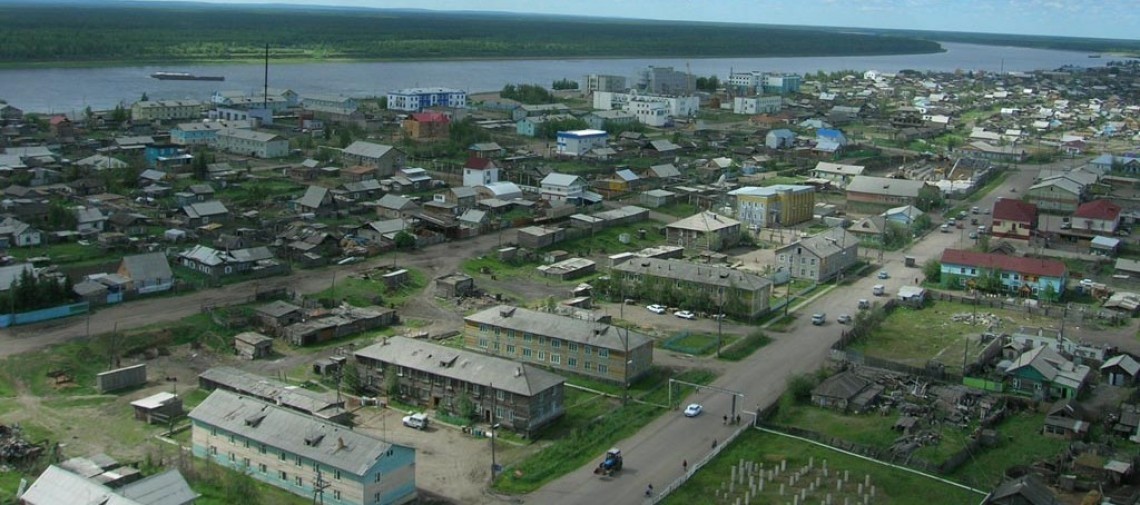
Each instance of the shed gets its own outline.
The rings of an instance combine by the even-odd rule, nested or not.
[[[409,272],[405,269],[400,269],[385,274],[382,276],[382,280],[389,290],[395,290],[405,285],[410,281]]]
[[[162,392],[131,402],[136,420],[144,421],[150,424],[168,423],[172,420],[181,417],[185,414],[182,401],[177,395],[167,392]]]
[[[926,297],[926,289],[919,286],[901,286],[898,291],[898,299],[902,302],[915,307],[920,307],[925,303]]]
[[[464,274],[455,273],[446,276],[442,276],[436,279],[436,289],[435,296],[443,298],[449,298],[469,296],[474,292],[475,286],[473,278]]]
[[[845,371],[830,377],[821,382],[811,393],[812,403],[821,407],[834,408],[841,410],[847,410],[858,396],[873,385],[871,381],[858,375],[851,371]]]
[[[238,355],[246,359],[252,360],[267,357],[272,353],[272,338],[256,332],[249,331],[240,333],[234,337],[234,346]]]
[[[1100,370],[1101,374],[1105,377],[1106,383],[1113,386],[1128,386],[1134,383],[1140,371],[1140,363],[1131,356],[1127,354],[1120,354],[1107,360],[1101,365]]]

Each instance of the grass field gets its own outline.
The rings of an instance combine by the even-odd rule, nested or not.
[[[699,471],[685,484],[667,498],[663,503],[673,505],[697,503],[706,504],[733,504],[735,499],[716,499],[717,492],[730,474],[730,467],[742,459],[761,463],[768,469],[786,459],[788,471],[801,468],[813,459],[817,470],[826,459],[831,477],[829,488],[834,503],[843,503],[846,497],[856,504],[856,481],[862,481],[867,474],[876,488],[875,504],[897,505],[972,504],[982,501],[982,495],[907,472],[843,454],[808,443],[749,429],[726,448],[724,452]],[[785,503],[788,498],[779,496],[777,485],[769,485],[750,502],[768,504]],[[834,476],[841,472],[850,472],[850,479],[842,491],[834,491]],[[808,496],[806,503],[817,503],[824,499],[819,491]]]
[[[921,309],[902,307],[896,309],[872,335],[853,344],[849,349],[862,352],[867,355],[921,367],[931,360],[936,360],[946,365],[948,370],[960,374],[964,349],[971,361],[981,349],[979,342],[980,334],[988,329],[984,326],[952,321],[951,316],[958,314],[972,314],[975,308],[968,304],[946,301],[933,301]],[[1000,331],[1011,331],[1022,325],[1047,327],[1056,325],[1056,319],[1033,315],[1014,310],[979,307],[976,313],[997,315],[1001,322]]]
[[[564,250],[574,254],[611,254],[629,251],[633,251],[665,243],[665,236],[657,231],[662,224],[654,221],[645,221],[637,223],[612,227],[577,238],[563,241],[546,248],[546,250]],[[629,239],[629,243],[621,243],[620,236],[627,233]],[[646,230],[645,238],[640,238],[638,232],[642,229]]]
[[[426,276],[421,271],[408,268],[408,282],[396,290],[389,290],[380,277],[383,273],[376,273],[369,276],[353,276],[337,278],[334,286],[312,295],[319,299],[326,299],[343,300],[356,307],[363,307],[381,304],[385,306],[392,304],[399,306],[423,289],[427,284]]]
[[[997,428],[1002,440],[999,446],[987,450],[951,474],[953,479],[976,488],[990,488],[1000,481],[1005,469],[1017,465],[1025,465],[1042,458],[1057,455],[1068,447],[1069,443],[1065,440],[1042,436],[1040,432],[1044,419],[1044,414],[1030,413],[1022,413],[1006,419]]]

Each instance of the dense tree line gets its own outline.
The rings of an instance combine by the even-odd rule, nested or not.
[[[588,125],[585,120],[578,118],[568,118],[559,120],[549,120],[539,124],[536,137],[554,140],[557,138],[557,132],[562,131],[572,131],[586,129]]]
[[[0,295],[0,313],[20,313],[62,305],[74,301],[76,297],[73,291],[73,284],[70,279],[65,277],[62,281],[53,277],[38,277],[32,274],[30,270],[24,270],[14,282],[8,291]]]
[[[557,90],[574,90],[579,89],[579,84],[577,81],[564,78],[553,82],[552,89]]]
[[[555,102],[555,98],[552,93],[541,86],[536,84],[508,84],[504,86],[500,92],[500,97],[518,101],[525,104],[547,104]]]
[[[937,52],[941,48],[937,42],[908,38],[746,25],[624,20],[609,20],[511,15],[493,16],[468,14],[269,7],[242,5],[132,5],[102,2],[90,5],[56,5],[8,4],[0,13],[0,60],[8,63],[66,61],[203,61],[261,59],[265,44],[272,46],[271,57],[299,59],[349,58],[370,59],[410,59],[476,57],[655,56],[759,56],[892,54]]]

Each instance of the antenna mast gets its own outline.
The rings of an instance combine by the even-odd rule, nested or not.
[[[268,82],[269,60],[269,45],[268,42],[265,46],[264,68],[263,97],[263,108],[268,110]]]

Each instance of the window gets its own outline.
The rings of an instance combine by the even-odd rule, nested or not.
[[[295,479],[295,485],[298,486],[303,486],[303,480],[301,476],[296,476]]]
[[[586,361],[583,365],[584,370],[585,370],[589,371],[593,369],[593,365],[590,361]]]
[[[250,442],[248,439],[244,439],[243,442],[244,448],[249,448],[250,446]]]
[[[811,258],[810,263],[810,265],[815,266],[816,264],[816,260],[815,258]]]
[[[597,368],[597,371],[602,374],[608,373],[608,366],[604,364],[599,364]]]
[[[482,337],[478,339],[478,346],[481,348],[487,348],[488,346],[488,339]]]
[[[287,472],[283,471],[279,471],[279,478],[284,481],[287,481],[288,479]]]
[[[334,479],[336,480],[340,480],[341,478],[341,472],[339,469],[335,469],[337,470],[334,470]]]
[[[286,460],[287,455],[285,451],[281,451],[279,455],[279,460],[284,461]]]
[[[489,326],[486,324],[480,324],[479,327],[479,331],[481,332],[485,332],[489,331]]]
[[[523,341],[526,342],[530,342],[532,339],[532,335],[529,333],[524,333],[523,336]]]
[[[551,354],[550,358],[550,362],[553,364],[561,364],[561,359],[559,354]]]
[[[539,350],[537,354],[537,360],[540,361],[545,361],[546,355],[545,351],[541,350]]]
[[[379,503],[380,503],[381,499],[381,493],[377,492],[375,493],[374,494],[374,502]]]
[[[609,350],[607,349],[599,349],[598,352],[598,356],[601,358],[608,358],[609,356]]]
[[[249,468],[251,466],[251,462],[249,458],[243,458],[243,465],[245,468]]]
[[[568,367],[572,368],[576,368],[577,366],[577,358],[573,357],[569,357],[567,363]]]
[[[299,455],[297,455],[295,461],[295,466],[302,466],[302,457]]]
[[[266,454],[267,452],[267,448],[265,444],[261,444],[259,448],[259,452],[262,454]]]
[[[590,356],[592,353],[592,347],[588,346],[584,346],[584,352],[586,356]]]
[[[516,349],[515,345],[508,344],[507,346],[506,344],[506,352],[509,354],[515,354],[516,350]]]
[[[217,448],[214,446],[210,446],[208,450],[208,453],[216,456],[217,452]]]
[[[263,463],[262,463],[258,465],[259,472],[263,474],[267,473],[267,465]]]
[[[494,351],[499,351],[500,349],[500,344],[498,341],[494,341],[496,342],[493,342],[492,347]]]
[[[557,349],[561,347],[561,341],[557,339],[551,339],[550,342],[551,347]]]
[[[505,399],[505,394],[503,390],[497,390],[496,392],[496,396],[497,400],[502,401]]]
[[[523,348],[523,357],[527,358],[531,358],[532,352],[530,348]]]
[[[341,499],[341,491],[339,490],[333,490],[334,499],[339,500]]]
[[[217,436],[217,428],[215,427],[211,427],[211,435],[213,436]]]
[[[374,477],[374,482],[378,483],[381,481],[381,477],[382,477],[381,473],[377,473]]]
[[[578,350],[578,344],[573,342],[569,342],[571,343],[568,343],[568,347],[569,351],[573,352],[577,352]]]
[[[229,434],[228,437],[229,441],[231,444],[235,443],[235,438],[233,434]]]

